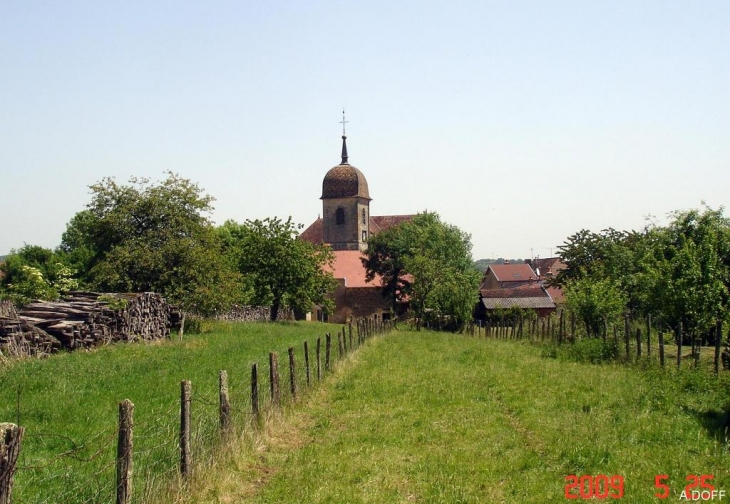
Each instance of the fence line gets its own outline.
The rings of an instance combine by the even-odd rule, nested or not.
[[[128,400],[120,401],[116,435],[116,454],[96,472],[96,481],[81,483],[62,496],[46,496],[44,502],[110,502],[116,500],[117,504],[128,504],[142,492],[148,498],[153,492],[155,479],[171,477],[174,470],[178,470],[183,477],[188,478],[207,446],[214,448],[218,439],[229,431],[235,418],[245,428],[259,428],[262,411],[277,409],[286,402],[295,402],[304,389],[312,387],[308,342],[304,341],[304,366],[297,366],[294,347],[288,348],[289,385],[287,394],[282,394],[278,369],[278,355],[272,351],[269,355],[269,383],[265,383],[264,377],[259,372],[258,362],[252,364],[250,380],[250,396],[242,394],[243,408],[230,398],[228,387],[228,373],[224,370],[219,371],[217,398],[212,394],[207,398],[195,390],[194,384],[186,380],[181,381],[178,433],[172,424],[168,426],[167,441],[141,451],[135,449],[133,439],[148,437],[148,431],[137,432],[140,426],[135,426],[133,416],[135,405]],[[18,467],[17,462],[25,429],[14,424],[0,424],[0,504],[11,503],[14,476],[18,471],[35,469],[32,467]],[[389,321],[361,319],[349,324],[349,346],[347,325],[338,333],[339,351],[333,359],[342,359],[374,335],[389,332],[393,327]],[[333,369],[330,334],[326,334],[327,341],[325,367],[321,370],[321,338],[317,338],[317,384]],[[114,491],[104,491],[103,479],[112,477],[109,471],[116,466],[116,482]],[[109,452],[110,443],[106,443],[89,461]],[[141,472],[139,459],[150,460],[156,465],[155,470],[144,464]],[[262,388],[271,392],[269,400],[259,394]],[[215,414],[204,415],[197,410],[215,410]],[[177,459],[168,455],[179,449]],[[70,451],[58,457],[68,457]]]
[[[623,359],[629,362],[658,360],[661,367],[666,367],[666,334],[670,334],[676,350],[676,365],[679,369],[685,361],[696,367],[700,365],[702,339],[695,336],[689,338],[681,323],[675,328],[663,327],[649,315],[641,319],[632,319],[627,313],[620,324],[612,324],[613,343],[618,349],[621,341],[623,345]],[[574,312],[569,312],[569,322],[565,314],[566,310],[561,310],[557,316],[541,317],[514,315],[500,319],[476,320],[468,324],[464,332],[468,335],[498,339],[526,340],[532,342],[545,342],[558,345],[573,344],[581,340],[601,337],[604,343],[608,343],[609,323],[605,320],[599,334],[595,334],[579,322]],[[730,337],[726,341],[723,352],[723,323],[720,319],[706,335],[708,340],[712,340],[714,348],[714,371],[718,375],[721,363],[724,369],[730,370]],[[690,356],[683,356],[685,342],[691,346]],[[652,342],[658,346],[658,353],[652,353]]]

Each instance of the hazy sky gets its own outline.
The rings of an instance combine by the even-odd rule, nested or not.
[[[328,169],[339,163],[342,107],[347,108],[349,162],[363,171],[369,183],[372,215],[415,213],[428,208],[472,235],[474,258],[547,256],[579,229],[639,229],[649,214],[663,222],[671,210],[727,205],[730,200],[730,1],[713,1],[422,1],[315,2],[59,1],[2,0],[0,12],[0,255],[25,243],[56,247],[68,221],[90,201],[88,186],[109,175],[124,183],[131,175],[161,180],[168,169],[194,181],[216,198],[214,222],[290,215],[306,226],[321,213],[321,181]]]

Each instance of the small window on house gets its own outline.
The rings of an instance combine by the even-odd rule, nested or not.
[[[336,209],[335,216],[335,221],[336,225],[343,225],[345,222],[345,212],[343,208],[340,207]]]
[[[363,242],[367,241],[367,232],[368,231],[364,230],[362,232],[362,240]]]
[[[365,209],[362,209],[361,216],[361,221],[364,226],[366,223],[366,213]]]

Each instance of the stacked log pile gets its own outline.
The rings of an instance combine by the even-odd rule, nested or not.
[[[31,303],[19,311],[16,317],[0,317],[0,349],[8,353],[19,348],[31,348],[27,353],[50,353],[63,349],[70,350],[93,347],[118,341],[149,340],[167,337],[173,327],[179,324],[180,314],[159,295],[154,293],[134,294],[103,294],[91,292],[72,292],[60,302],[47,302],[39,301]]]
[[[8,300],[0,300],[0,317],[12,318],[16,318],[17,314],[14,306],[12,302]]]

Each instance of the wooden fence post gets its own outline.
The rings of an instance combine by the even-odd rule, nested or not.
[[[681,366],[681,361],[682,357],[681,355],[682,351],[682,347],[683,331],[682,323],[680,323],[676,330],[677,356],[677,368],[679,369]]]
[[[342,327],[342,332],[343,344],[345,352],[347,352],[348,350],[348,348],[346,336],[346,327],[344,324]],[[350,345],[349,351],[351,351],[352,349],[352,345]]]
[[[637,358],[640,358],[642,354],[642,344],[641,329],[637,327],[636,332],[637,353]]]
[[[328,371],[330,370],[330,366],[331,346],[331,334],[327,332],[326,336],[325,357],[325,370]]]
[[[659,344],[659,351],[660,363],[661,367],[665,367],[665,354],[664,337],[664,333],[660,330],[658,334]]]
[[[647,317],[646,329],[647,333],[647,358],[650,358],[651,352],[651,331],[652,321],[651,314],[648,314]]]
[[[304,341],[304,348],[305,370],[307,388],[311,386],[311,376],[310,371],[309,352],[308,341]]]
[[[714,361],[715,373],[719,375],[719,366],[721,350],[722,334],[722,320],[718,320],[716,325],[715,332],[715,352]]]
[[[0,504],[11,504],[12,495],[13,479],[24,433],[24,428],[11,423],[0,423]],[[123,501],[122,504],[126,504],[130,501]]]
[[[228,429],[230,425],[230,407],[227,372],[224,369],[219,372],[219,405],[220,427],[224,431]]]
[[[319,337],[317,338],[316,349],[316,362],[317,380],[320,381],[321,379],[321,338]]]
[[[116,468],[117,476],[116,499],[117,504],[130,504],[133,488],[132,484],[133,464],[133,416],[134,404],[129,400],[125,400],[119,403],[119,418]],[[5,502],[0,494],[0,502],[5,504]]]
[[[628,315],[624,315],[624,330],[625,350],[625,354],[628,360],[630,354],[630,341],[629,343],[630,335],[629,319]]]
[[[338,355],[339,359],[342,359],[344,352],[344,347],[343,338],[339,331],[338,332],[337,334],[338,338],[338,347],[339,353]]]
[[[191,387],[191,382],[184,379],[181,383],[181,411],[180,448],[181,460],[180,471],[183,476],[189,477],[191,473],[190,429],[190,423]]]
[[[699,366],[700,358],[701,346],[702,342],[701,338],[696,338],[698,337],[693,336],[693,345],[694,349],[693,353],[694,359],[694,366],[697,367]]]
[[[295,364],[294,347],[289,347],[288,351],[289,359],[290,388],[293,400],[295,401],[297,397],[296,373]]]
[[[278,368],[278,356],[275,352],[270,352],[269,359],[270,369],[269,367],[270,375],[270,391],[272,403],[277,407],[280,403],[279,375]]]
[[[251,397],[252,413],[254,416],[258,416],[260,410],[259,407],[259,401],[258,378],[258,363],[253,363],[251,371]]]
[[[576,319],[575,312],[571,312],[571,318],[570,322],[571,326],[571,337],[575,342],[576,336],[575,332],[576,330]]]

